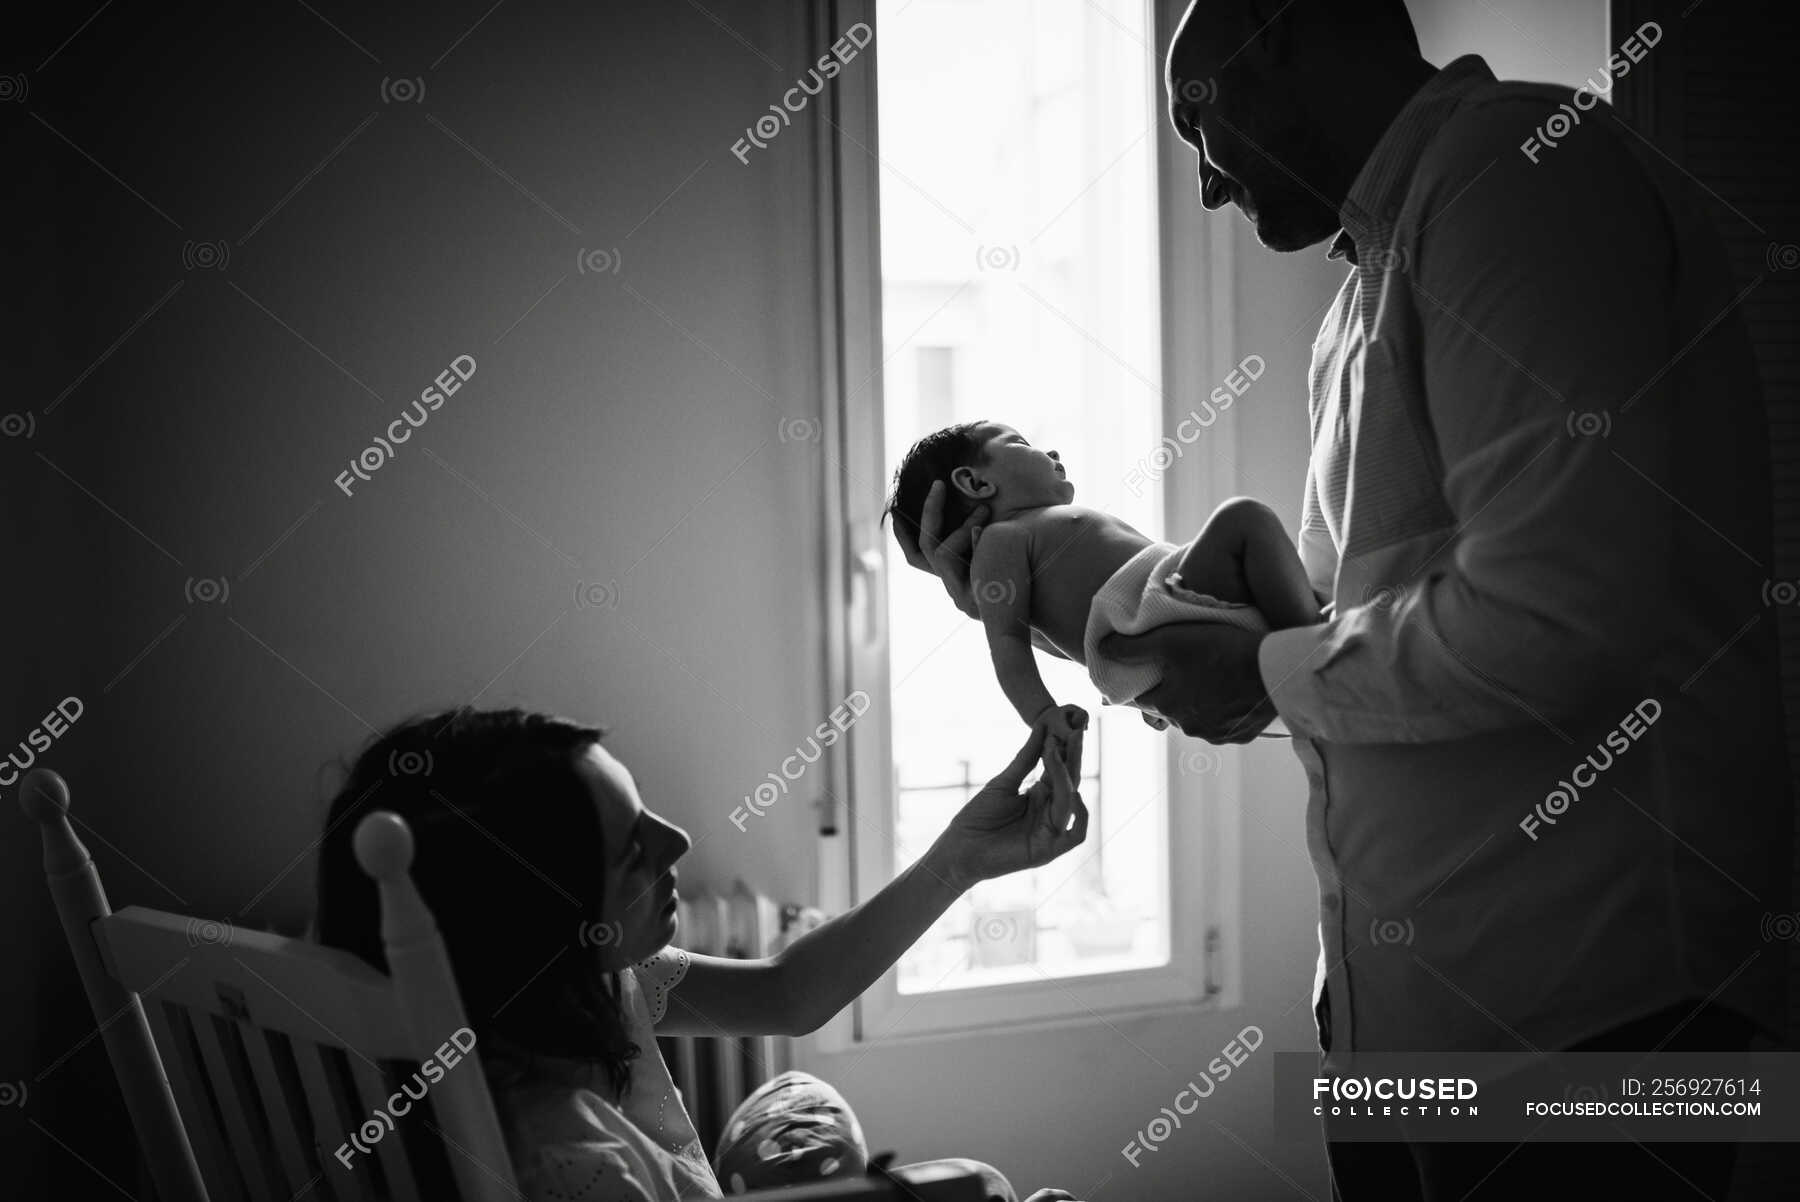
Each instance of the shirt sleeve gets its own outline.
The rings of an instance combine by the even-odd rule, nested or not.
[[[1657,491],[1668,477],[1671,364],[1679,350],[1672,332],[1674,246],[1658,192],[1617,131],[1592,118],[1533,163],[1518,148],[1554,105],[1521,97],[1478,105],[1454,118],[1421,161],[1416,186],[1425,188],[1410,247],[1386,283],[1410,290],[1408,328],[1377,330],[1386,354],[1415,355],[1425,397],[1426,445],[1435,448],[1454,528],[1394,596],[1342,610],[1324,625],[1275,632],[1258,653],[1264,684],[1291,731],[1334,743],[1421,742],[1465,737],[1582,711],[1598,693],[1625,686],[1654,647],[1658,599],[1667,593],[1671,563],[1670,507]],[[1398,397],[1364,397],[1365,403],[1400,403]]]
[[[1320,609],[1332,606],[1335,574],[1338,560],[1338,553],[1325,521],[1318,495],[1318,482],[1314,472],[1309,464],[1304,489],[1302,522],[1296,538],[1296,549]]]
[[[654,955],[634,965],[632,969],[648,1009],[650,1022],[653,1027],[661,1022],[666,1011],[668,996],[685,976],[691,960],[686,950],[667,945]]]

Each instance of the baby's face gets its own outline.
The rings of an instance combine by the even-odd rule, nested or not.
[[[984,447],[984,462],[973,468],[959,469],[953,479],[965,494],[1009,511],[1070,503],[1075,492],[1057,453],[1034,447],[1012,427],[990,422],[982,431],[987,437]]]

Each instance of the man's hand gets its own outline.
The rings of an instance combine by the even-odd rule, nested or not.
[[[1135,636],[1112,634],[1100,643],[1101,654],[1124,664],[1154,664],[1162,671],[1162,681],[1134,703],[1154,712],[1145,714],[1145,721],[1159,729],[1171,722],[1187,734],[1215,744],[1251,742],[1277,715],[1259,674],[1258,647],[1263,636],[1231,625],[1209,622],[1179,622]]]
[[[984,505],[978,506],[958,529],[943,537],[942,524],[948,484],[940,479],[932,484],[921,512],[920,531],[916,540],[905,522],[895,521],[894,531],[910,566],[939,576],[955,606],[971,619],[979,616],[970,581],[970,564],[973,548],[981,526],[987,521],[991,511]]]

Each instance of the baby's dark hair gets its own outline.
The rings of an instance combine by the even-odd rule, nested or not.
[[[944,427],[918,440],[905,455],[896,471],[883,518],[893,519],[897,536],[902,522],[915,539],[919,536],[924,504],[933,482],[945,480],[946,492],[942,530],[955,530],[968,518],[976,506],[949,482],[956,468],[977,466],[985,461],[985,440],[980,433],[986,422],[976,421]]]

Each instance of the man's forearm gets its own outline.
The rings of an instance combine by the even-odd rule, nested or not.
[[[1355,606],[1322,625],[1272,632],[1261,641],[1257,655],[1259,675],[1278,713],[1292,732],[1344,744],[1434,742],[1473,736],[1586,712],[1598,698],[1629,688],[1647,662],[1650,637],[1642,617],[1649,603],[1632,601],[1607,607],[1595,589],[1546,578],[1533,593],[1554,599],[1543,607],[1524,606],[1494,596],[1459,571],[1430,579],[1404,604]],[[1563,598],[1581,600],[1578,610]]]

